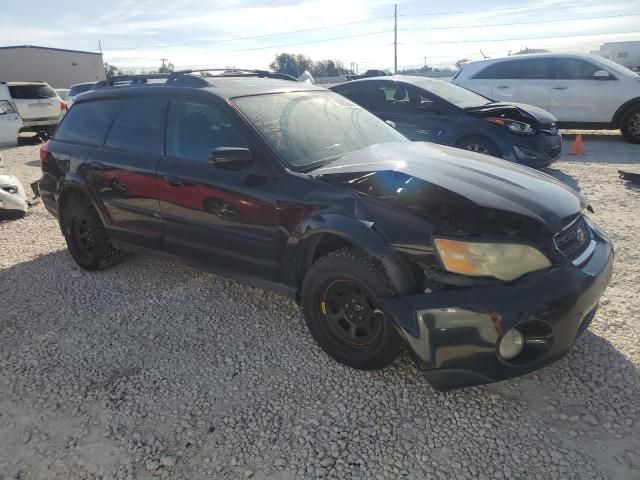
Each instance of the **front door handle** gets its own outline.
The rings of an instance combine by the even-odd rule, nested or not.
[[[503,90],[503,89],[507,89],[510,88],[506,85],[499,85],[495,88]]]
[[[553,86],[552,88],[555,90],[565,90],[569,88],[566,86]]]

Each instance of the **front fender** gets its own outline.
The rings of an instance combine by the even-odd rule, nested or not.
[[[376,258],[381,264],[395,292],[399,294],[413,291],[414,281],[410,270],[404,261],[391,247],[388,243],[374,227],[373,223],[368,222],[341,214],[321,214],[307,219],[296,227],[295,231],[287,243],[285,254],[285,279],[287,284],[299,289],[305,271],[306,255],[324,235],[331,235],[342,239],[352,245],[364,255]]]

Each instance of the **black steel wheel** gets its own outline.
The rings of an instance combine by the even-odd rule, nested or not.
[[[357,347],[363,347],[369,345],[378,338],[382,330],[384,315],[376,306],[370,294],[356,281],[349,279],[343,279],[332,282],[326,289],[321,300],[320,309],[326,319],[328,329],[336,340],[348,346]]]
[[[351,249],[343,249],[332,253],[320,259],[311,266],[304,279],[301,292],[301,304],[308,329],[323,350],[336,360],[350,367],[369,370],[382,368],[393,362],[401,349],[401,338],[392,323],[377,306],[377,301],[381,298],[394,295],[386,276],[378,264],[371,259],[360,255]]]
[[[63,204],[61,224],[69,252],[79,266],[89,271],[105,269],[120,260],[121,252],[114,248],[98,215],[89,201],[79,195],[74,195]]]

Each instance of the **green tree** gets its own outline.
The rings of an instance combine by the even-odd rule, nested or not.
[[[290,75],[297,78],[306,70],[312,71],[314,67],[314,63],[310,58],[300,54],[281,53],[277,55],[274,60],[269,66],[273,71]]]
[[[120,74],[120,70],[114,65],[113,65],[106,62],[104,64],[105,75],[107,79],[109,79],[119,74]]]

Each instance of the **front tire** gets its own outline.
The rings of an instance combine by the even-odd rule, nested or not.
[[[620,125],[620,129],[625,138],[632,143],[640,144],[640,106],[635,106],[630,109],[622,117]]]
[[[120,251],[114,248],[98,215],[88,199],[75,196],[65,203],[62,213],[62,230],[70,253],[78,265],[86,270],[93,271],[105,269],[118,262],[121,255]]]
[[[301,302],[306,324],[311,334],[325,352],[339,362],[354,368],[366,370],[381,369],[393,362],[400,352],[401,346],[401,339],[396,329],[376,305],[378,299],[393,295],[387,279],[383,271],[372,259],[361,256],[351,249],[343,249],[331,253],[319,260],[311,266],[304,279],[301,294]]]

